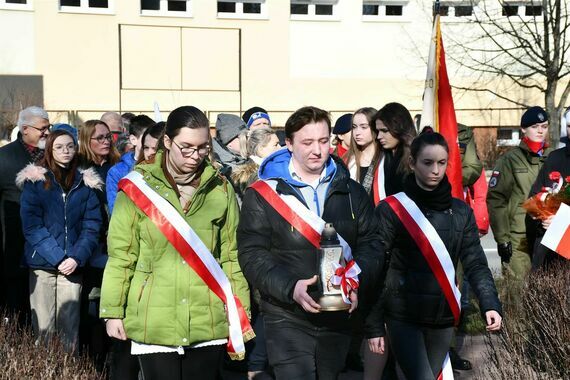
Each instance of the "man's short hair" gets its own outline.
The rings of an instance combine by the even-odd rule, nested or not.
[[[129,131],[129,135],[133,135],[138,138],[143,134],[145,130],[155,124],[154,120],[149,117],[145,115],[138,115],[130,119]]]
[[[26,108],[21,111],[18,116],[17,126],[21,131],[22,125],[31,125],[32,119],[37,118],[41,118],[46,120],[50,120],[48,114],[43,108],[36,106],[31,106]]]
[[[331,121],[330,116],[328,112],[319,108],[312,106],[307,106],[299,109],[292,114],[287,120],[285,126],[285,134],[286,138],[292,140],[294,133],[298,131],[308,124],[313,123],[324,121],[326,122],[329,130],[329,135],[331,132]]]

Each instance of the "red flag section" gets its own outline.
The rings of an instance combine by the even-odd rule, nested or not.
[[[430,50],[426,80],[426,87],[424,93],[424,102],[422,114],[422,126],[430,126],[443,135],[449,146],[449,161],[446,173],[451,184],[453,197],[464,199],[462,180],[461,161],[458,144],[458,131],[453,99],[446,66],[445,53],[443,45],[440,27],[440,18],[438,14],[435,20]]]

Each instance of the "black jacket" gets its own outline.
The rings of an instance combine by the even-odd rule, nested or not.
[[[0,199],[2,210],[2,224],[4,227],[4,233],[2,237],[3,243],[0,247],[4,248],[2,260],[3,271],[2,277],[9,276],[14,274],[14,270],[19,268],[21,264],[21,258],[24,246],[24,240],[21,223],[20,214],[20,203],[21,189],[16,186],[16,175],[27,165],[32,162],[32,158],[24,146],[22,141],[19,139],[8,144],[0,149]]]
[[[252,286],[259,290],[262,298],[262,309],[295,316],[315,324],[321,317],[305,312],[292,298],[294,287],[298,280],[307,279],[318,273],[317,258],[317,249],[310,243],[284,219],[253,189],[249,188],[245,191],[237,234],[239,261],[243,272]],[[324,204],[323,220],[333,223],[337,231],[350,245],[355,259],[363,271],[360,276],[359,302],[366,292],[366,287],[372,287],[381,268],[379,266],[383,259],[383,251],[379,240],[377,220],[374,216],[371,202],[362,186],[350,179],[348,170],[337,160],[337,170],[328,188]],[[292,186],[282,179],[276,178],[278,182],[276,189],[278,193],[293,195],[305,203]],[[308,289],[314,299],[318,299],[318,290],[316,286]],[[330,314],[325,311],[321,316]]]
[[[379,223],[381,239],[390,257],[390,261],[385,280],[385,286],[372,310],[366,320],[365,333],[367,337],[385,336],[384,319],[388,318],[410,322],[430,327],[444,327],[453,325],[454,317],[443,293],[430,267],[412,238],[397,216],[386,202],[381,202],[375,210]],[[480,242],[477,227],[472,210],[462,200],[452,199],[451,208],[441,211],[428,210],[418,203],[420,209],[434,227],[445,244],[456,269],[459,260],[479,300],[482,313],[491,310],[502,312],[493,278]]]

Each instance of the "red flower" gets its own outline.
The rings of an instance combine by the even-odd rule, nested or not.
[[[561,177],[561,173],[557,171],[554,171],[549,174],[549,179],[553,181],[558,181]]]
[[[570,176],[567,176],[565,179],[566,184],[567,183],[570,183]]]

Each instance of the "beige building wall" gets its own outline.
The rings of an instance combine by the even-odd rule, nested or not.
[[[290,112],[304,105],[315,105],[331,111],[335,117],[363,106],[380,107],[391,100],[403,103],[414,113],[420,112],[431,27],[431,1],[409,0],[406,15],[396,20],[367,20],[362,15],[362,2],[358,0],[338,0],[335,19],[325,21],[292,20],[289,13],[290,2],[285,0],[266,0],[267,18],[254,20],[217,17],[216,0],[190,0],[192,17],[162,17],[141,15],[139,0],[113,0],[109,14],[84,14],[59,11],[58,0],[33,0],[30,11],[0,10],[0,74],[33,74],[43,76],[44,107],[52,112],[54,121],[66,121],[71,110],[85,120],[110,110],[152,113],[155,100],[165,117],[170,110],[182,105],[192,104],[206,111],[213,123],[218,112],[240,113],[256,104],[270,110],[275,125],[283,125]],[[455,92],[458,120],[473,126],[517,125],[519,112],[511,105],[485,94],[468,94]],[[468,33],[460,21],[444,20],[442,26],[444,33]],[[467,83],[471,79],[463,77],[448,60],[451,83]]]

